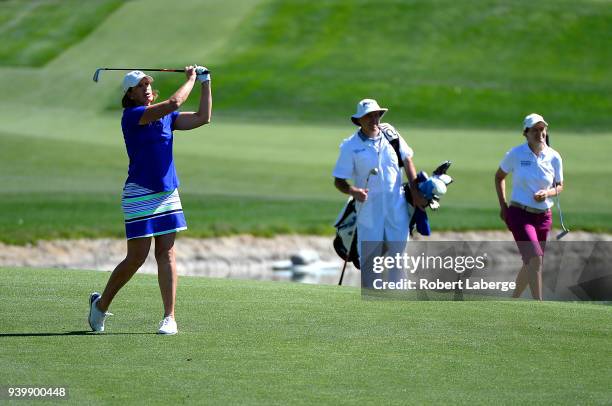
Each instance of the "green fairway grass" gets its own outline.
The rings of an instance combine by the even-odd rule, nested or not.
[[[494,302],[423,302],[362,300],[358,289],[268,282],[238,281],[181,277],[178,289],[177,318],[180,333],[172,338],[154,335],[163,311],[155,276],[138,274],[117,297],[104,334],[90,334],[86,323],[88,294],[103,287],[109,273],[81,271],[16,269],[0,269],[0,363],[0,382],[6,385],[68,386],[70,404],[120,403],[125,404],[199,403],[214,404],[516,404],[606,404],[612,395],[610,306],[574,303]]]
[[[280,232],[303,232],[328,233],[345,198],[333,188],[331,174],[339,142],[353,130],[350,126],[334,127],[295,125],[228,124],[222,121],[189,133],[177,133],[175,148],[177,165],[182,184],[181,190],[192,236],[208,236],[239,232],[268,235]],[[126,175],[127,159],[115,114],[88,117],[82,122],[71,112],[63,112],[59,121],[51,109],[47,115],[42,110],[24,127],[17,124],[7,133],[0,133],[0,179],[3,183],[0,204],[4,213],[12,213],[0,219],[0,239],[6,242],[21,243],[43,238],[71,237],[121,236],[123,231],[120,208],[120,191]],[[501,229],[505,226],[498,220],[496,199],[492,184],[492,176],[503,154],[523,137],[513,132],[406,129],[399,128],[415,150],[417,167],[429,172],[444,159],[452,159],[451,173],[455,179],[440,211],[431,215],[433,230],[462,229]],[[612,174],[612,165],[605,155],[612,147],[612,136],[607,134],[589,135],[553,132],[553,141],[565,158],[567,191],[562,195],[566,222],[572,227],[596,231],[611,231],[612,215],[606,202],[612,197],[610,188],[601,189],[598,199],[585,200],[582,191],[596,189],[602,180]],[[249,153],[242,154],[236,150],[236,144]]]
[[[504,153],[525,140],[520,133],[523,116],[538,111],[549,121],[552,144],[563,156],[566,188],[561,197],[565,223],[570,229],[612,232],[612,160],[612,86],[610,42],[612,11],[609,0],[463,0],[328,0],[317,2],[302,0],[91,0],[0,0],[0,243],[23,244],[54,238],[123,237],[124,230],[120,199],[129,164],[120,127],[121,72],[103,71],[98,84],[91,81],[96,68],[177,68],[196,63],[212,69],[213,123],[191,132],[175,132],[174,153],[188,229],[181,237],[208,237],[242,233],[264,236],[297,233],[329,235],[332,242],[333,222],[347,198],[334,188],[331,175],[340,142],[356,129],[348,120],[360,98],[373,97],[390,109],[384,119],[395,125],[415,152],[416,167],[429,173],[444,160],[454,161],[449,172],[455,180],[430,221],[433,230],[503,230],[492,178]],[[609,404],[612,398],[612,307],[603,304],[519,301],[435,302],[363,300],[357,288],[185,277],[179,279],[176,313],[180,333],[172,338],[154,334],[163,315],[157,277],[137,274],[113,302],[106,334],[90,334],[86,319],[90,292],[103,289],[110,273],[80,270],[0,268],[0,386],[68,387],[68,404],[507,404]],[[185,81],[182,74],[157,73],[154,86],[165,100]],[[199,94],[197,87],[182,111],[195,108]],[[561,225],[554,209],[554,227]]]
[[[227,123],[221,118],[209,126],[190,132],[177,132],[175,144],[176,163],[182,183],[181,192],[189,227],[185,235],[205,237],[241,232],[267,236],[278,233],[332,233],[331,226],[346,198],[333,188],[331,174],[340,142],[354,130],[351,126],[322,126],[298,124]],[[127,159],[116,113],[79,115],[69,110],[48,109],[29,115],[14,111],[13,120],[4,124],[5,132],[0,132],[0,180],[3,185],[0,195],[0,210],[11,215],[0,216],[0,241],[20,244],[47,238],[123,236],[120,194],[127,171]],[[492,178],[498,164],[506,151],[524,139],[516,132],[485,130],[438,130],[397,126],[414,149],[417,168],[430,172],[446,158],[454,161],[450,173],[455,179],[442,203],[442,209],[429,215],[434,230],[505,229],[499,218]],[[606,156],[612,148],[612,134],[552,133],[552,141],[564,157],[567,190],[562,194],[565,222],[571,229],[612,232],[612,212],[607,203],[612,197],[612,189],[600,187],[612,174],[612,163]],[[598,189],[598,196],[585,199],[584,192]]]

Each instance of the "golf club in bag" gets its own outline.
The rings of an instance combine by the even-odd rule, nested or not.
[[[357,224],[359,217],[360,210],[363,204],[356,208],[355,213],[355,218],[354,223],[351,221],[351,225],[355,224],[352,229],[352,233],[350,236],[350,243],[346,246],[348,247],[346,255],[344,261],[338,285],[341,287],[347,263],[353,250],[353,246],[355,242],[355,237],[357,233]],[[364,189],[367,189],[369,181],[371,175],[378,176],[378,168],[372,168],[368,174],[365,184]]]
[[[98,82],[100,77],[101,70],[124,71],[132,71],[139,70],[137,71],[168,72],[183,73],[186,71],[183,69],[175,69],[153,68],[111,68],[106,67],[102,68],[98,68],[95,72],[93,78],[93,82]],[[210,73],[210,70],[206,70],[201,73],[206,74]]]

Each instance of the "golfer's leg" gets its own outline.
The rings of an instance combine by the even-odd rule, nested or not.
[[[164,317],[170,316],[174,317],[174,311],[176,295],[177,275],[174,246],[176,233],[171,233],[155,237],[155,253],[158,269],[158,280],[164,308]]]
[[[511,206],[508,210],[506,221],[506,225],[513,235],[522,259],[523,264],[515,280],[516,286],[512,296],[514,298],[519,298],[523,293],[529,283],[528,264],[531,253],[528,245],[529,237],[526,227],[527,227],[526,220],[527,222],[526,213],[517,208]]]
[[[533,299],[542,300],[542,256],[535,256],[530,259],[528,266],[529,284]]]
[[[552,214],[550,210],[549,211],[539,216],[538,221],[536,228],[537,237],[542,249],[542,253],[544,252],[547,239],[548,239],[548,235],[552,228]]]
[[[518,274],[515,282],[516,286],[512,296],[514,298],[519,298],[527,287],[529,283],[528,268],[528,264],[523,264]]]
[[[139,238],[127,240],[127,253],[126,257],[113,271],[108,281],[101,298],[97,303],[97,307],[104,312],[107,310],[118,291],[126,284],[142,265],[145,261],[148,255],[151,243],[151,237]]]

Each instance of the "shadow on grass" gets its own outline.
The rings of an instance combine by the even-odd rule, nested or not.
[[[138,332],[100,333],[89,331],[68,331],[70,332],[44,333],[0,333],[0,338],[11,337],[36,337],[59,336],[68,336],[75,335],[88,336],[86,335],[93,336],[120,335],[157,335],[157,333],[151,332]]]

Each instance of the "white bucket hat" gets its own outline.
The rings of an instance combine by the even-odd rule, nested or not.
[[[362,99],[357,105],[357,112],[351,116],[351,120],[355,125],[360,126],[359,122],[356,120],[374,111],[378,111],[382,112],[381,117],[389,110],[386,108],[381,108],[375,99]]]
[[[541,115],[540,115],[536,113],[532,113],[532,114],[527,115],[524,120],[524,125],[523,123],[524,130],[532,127],[538,123],[538,122],[542,122],[547,126],[549,125],[548,124]]]
[[[153,83],[153,79],[151,76],[147,75],[141,71],[130,71],[124,76],[122,84],[124,93],[126,93],[130,88],[138,85],[142,79],[146,77]]]

